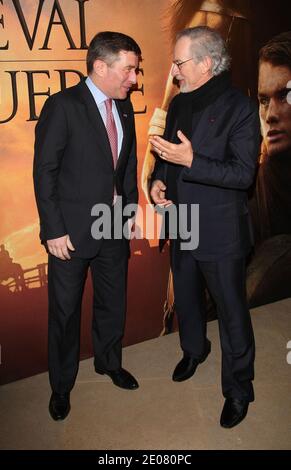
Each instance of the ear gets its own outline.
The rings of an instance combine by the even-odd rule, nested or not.
[[[201,64],[201,70],[203,74],[206,74],[210,72],[212,65],[212,60],[209,56],[205,56],[202,61]]]
[[[99,59],[96,59],[93,65],[93,69],[95,74],[99,77],[104,77],[107,71],[107,64],[103,61]]]

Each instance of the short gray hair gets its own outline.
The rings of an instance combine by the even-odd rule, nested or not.
[[[188,28],[181,31],[176,35],[176,41],[183,37],[188,37],[191,41],[191,52],[196,63],[200,62],[207,56],[211,58],[212,62],[212,75],[219,75],[224,71],[229,70],[231,59],[226,47],[225,41],[223,39],[220,34],[213,29],[206,26],[197,26],[199,27]]]

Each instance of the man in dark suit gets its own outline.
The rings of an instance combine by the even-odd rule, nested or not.
[[[181,346],[184,354],[173,373],[173,381],[184,381],[194,374],[197,366],[205,360],[212,346],[206,336],[206,315],[203,293],[206,284],[216,304],[219,324],[222,353],[222,388],[225,401],[220,421],[222,426],[228,428],[235,426],[246,416],[249,402],[254,400],[253,386],[255,345],[251,321],[246,301],[245,282],[245,258],[251,247],[247,201],[247,190],[254,178],[259,144],[259,121],[256,106],[238,90],[231,86],[228,70],[230,61],[223,39],[218,33],[207,27],[197,27],[184,30],[178,34],[174,50],[172,75],[179,82],[180,92],[171,102],[168,112],[164,138],[155,136],[149,140],[159,156],[152,179],[151,196],[155,203],[166,208],[174,203],[178,212],[179,225],[176,236],[171,241],[171,266],[173,274],[175,302],[178,319]],[[199,245],[194,249],[195,241],[181,242],[195,221],[190,219],[192,204],[199,204]],[[187,208],[187,226],[180,217],[183,205]]]
[[[123,337],[126,305],[126,282],[129,248],[127,239],[113,236],[113,226],[115,218],[116,200],[122,198],[121,210],[126,204],[136,204],[138,199],[136,168],[136,141],[133,108],[127,95],[132,85],[136,84],[136,77],[141,51],[136,42],[128,36],[115,32],[101,32],[92,39],[87,53],[87,64],[88,78],[77,85],[51,96],[45,103],[36,128],[34,171],[35,194],[40,218],[41,231],[40,236],[49,253],[48,280],[49,304],[49,327],[48,332],[49,374],[52,391],[49,408],[52,418],[56,420],[64,419],[70,411],[70,392],[74,385],[78,369],[80,340],[80,313],[84,285],[89,267],[92,275],[94,293],[92,330],[93,334],[94,362],[96,373],[109,375],[115,385],[125,389],[136,389],[138,384],[134,377],[121,366],[121,341]],[[109,226],[112,231],[111,237],[100,235],[93,230],[91,211],[96,204],[104,204],[109,210]]]

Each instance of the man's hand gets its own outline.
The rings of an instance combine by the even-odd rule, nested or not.
[[[47,240],[47,244],[48,250],[50,253],[58,258],[63,259],[61,260],[71,259],[70,255],[68,250],[75,251],[75,249],[72,244],[69,235],[66,235],[55,239]]]
[[[154,181],[151,188],[150,194],[155,204],[156,204],[163,207],[167,207],[172,204],[172,201],[165,198],[165,193],[166,187],[164,183],[160,180],[154,180]]]
[[[173,163],[185,166],[189,168],[191,167],[194,155],[191,143],[180,130],[176,133],[182,144],[174,144],[169,142],[161,137],[157,136],[150,137],[149,141],[153,145],[154,149],[163,160]]]

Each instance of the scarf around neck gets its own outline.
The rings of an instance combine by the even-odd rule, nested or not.
[[[189,92],[184,93],[182,92],[174,98],[172,114],[175,115],[177,119],[178,128],[185,134],[188,139],[191,139],[192,131],[192,123],[193,115],[201,111],[213,102],[231,86],[230,73],[226,71],[216,76],[214,76],[199,88]]]

